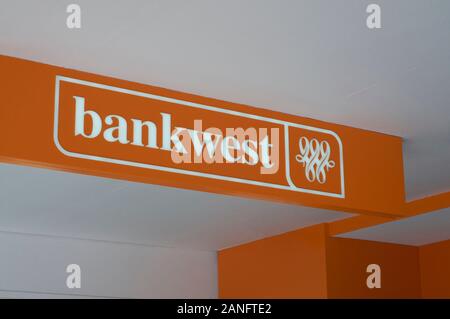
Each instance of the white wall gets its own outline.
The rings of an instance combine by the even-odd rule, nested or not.
[[[139,245],[48,236],[0,232],[0,297],[25,297],[29,298],[74,297],[84,296],[89,297],[176,298],[217,298],[217,260],[215,252]],[[66,285],[66,266],[73,263],[81,266],[81,289],[69,289]]]

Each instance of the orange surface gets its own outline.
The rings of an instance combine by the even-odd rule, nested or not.
[[[422,294],[423,298],[450,298],[450,240],[422,246],[419,249],[422,289]]]
[[[329,298],[418,298],[421,296],[420,273],[418,259],[418,248],[409,246],[368,241],[339,238],[327,238],[327,259],[328,293]],[[369,289],[366,284],[366,280],[369,275],[366,271],[369,264],[378,264],[381,268],[381,288],[377,289]]]
[[[327,298],[326,277],[325,226],[319,225],[306,228],[227,249],[218,252],[218,265],[219,297],[224,298]]]
[[[0,161],[25,165],[29,165],[113,178],[233,195],[257,198],[316,207],[380,216],[402,216],[401,208],[404,202],[402,150],[402,140],[397,137],[262,109],[169,90],[47,65],[4,56],[0,56],[0,67],[2,74],[0,81],[2,100],[0,107]],[[53,132],[55,80],[56,74],[143,92],[185,100],[218,107],[331,130],[337,133],[343,142],[345,174],[345,199],[334,198],[285,190],[278,190],[257,186],[170,173],[70,157],[63,154],[57,149],[53,141]],[[117,98],[108,97],[105,101],[115,110],[125,97]],[[94,150],[123,156],[115,151],[96,144]],[[66,138],[64,142],[74,147],[77,142]],[[95,92],[91,92],[90,97],[95,99],[101,97]],[[217,118],[209,118],[205,114],[206,120],[217,123]],[[142,156],[126,150],[127,156]],[[92,151],[92,147],[82,146],[86,152]],[[152,160],[162,160],[155,155]],[[240,174],[238,170],[232,174]],[[256,179],[261,178],[253,174]]]
[[[419,263],[419,248],[410,246],[328,237],[326,231],[326,225],[322,224],[226,249],[219,252],[219,296],[223,298],[421,298],[421,277]],[[370,274],[366,272],[368,264],[378,264],[381,268],[381,289],[369,289],[365,283]]]
[[[302,251],[303,257],[317,264],[314,268],[322,270],[326,265],[326,296],[332,298],[450,298],[450,240],[420,247],[329,237],[360,228],[391,221],[393,218],[361,215],[323,225],[326,231],[321,234],[326,241],[316,240],[321,245],[318,251],[326,250],[326,259],[309,259],[309,250]],[[285,237],[290,240],[282,240],[286,234],[265,239],[248,244],[227,249],[225,259],[219,259],[219,279],[222,272],[226,273],[226,282],[222,280],[219,286],[220,292],[225,287],[226,297],[233,297],[244,291],[246,297],[253,297],[254,291],[247,289],[245,281],[234,281],[233,275],[238,278],[243,275],[241,267],[232,267],[242,255],[253,256],[253,248],[258,247],[258,254],[268,260],[289,262],[289,253],[294,254],[293,250],[286,250],[285,247],[294,247],[303,241],[302,234],[307,233],[308,227],[288,234],[297,234],[297,237]],[[246,258],[245,263],[246,273],[259,272],[263,274],[258,285],[270,291],[272,282],[276,282],[275,297],[282,298],[290,297],[295,289],[291,284],[304,285],[305,282],[290,281],[286,279],[282,281],[275,280],[282,273],[283,278],[291,276],[296,279],[298,275],[295,268],[279,266],[270,268],[262,268],[258,259]],[[411,215],[419,214],[449,207],[449,193],[443,193],[404,204],[405,212]],[[379,264],[382,270],[382,287],[378,289],[369,289],[366,285],[367,274],[366,267],[370,264]],[[298,297],[314,297],[306,292]],[[312,289],[311,282],[308,282],[306,288]],[[279,252],[285,252],[283,258],[279,257]],[[318,285],[323,288],[323,282],[319,281]],[[281,287],[289,281],[290,286]],[[264,250],[265,246],[271,249]],[[318,275],[314,273],[314,278]]]

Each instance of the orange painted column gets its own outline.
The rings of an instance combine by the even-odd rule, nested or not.
[[[419,249],[415,247],[366,241],[328,237],[326,225],[322,224],[302,229],[224,250],[219,252],[219,297],[224,298],[421,298],[421,277],[419,265]],[[368,276],[367,267],[371,264],[378,264],[381,269],[381,288],[369,288],[366,283]]]
[[[450,298],[450,240],[440,242],[419,247],[419,256],[421,273],[422,293],[423,298]]]
[[[235,247],[223,250],[218,253],[219,297],[224,298],[327,298],[326,267],[326,229],[324,225],[317,225]]]
[[[327,238],[327,258],[328,298],[421,298],[421,293],[420,275],[418,247],[369,241],[339,238],[333,238]],[[371,273],[367,273],[367,266],[373,264],[380,265],[381,288],[368,288],[366,282],[368,277]]]

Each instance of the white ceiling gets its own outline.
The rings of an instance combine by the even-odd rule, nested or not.
[[[200,0],[69,1],[53,0],[30,1],[18,0],[0,0],[0,53],[134,81],[358,127],[405,137],[404,157],[407,195],[409,199],[450,190],[450,18],[450,0],[344,0],[340,1],[324,0],[294,1],[232,0],[222,1]],[[101,239],[122,240],[146,243],[158,242],[204,249],[214,249],[323,221],[348,215],[303,208],[82,176],[1,165],[1,229],[26,232],[36,230],[73,236],[96,236]],[[382,30],[370,30],[365,27],[366,5],[374,1],[382,7]],[[75,2],[82,6],[82,30],[70,30],[65,27],[66,5]]]
[[[430,213],[424,214],[409,218],[403,219],[397,221],[366,228],[343,234],[336,236],[337,237],[376,241],[409,245],[419,246],[446,240],[450,239],[450,207]]]
[[[194,249],[209,250],[213,251],[227,247],[316,224],[350,217],[350,214],[227,196],[109,179],[6,164],[0,164],[0,232],[27,233],[66,237]]]

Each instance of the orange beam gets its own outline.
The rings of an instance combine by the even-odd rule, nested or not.
[[[0,107],[0,161],[42,167],[79,173],[216,193],[263,199],[306,206],[378,216],[400,216],[404,198],[402,147],[402,139],[398,137],[282,113],[269,110],[175,91],[10,57],[0,56],[0,88],[2,97]],[[286,134],[290,139],[280,139],[280,170],[271,175],[257,173],[254,166],[242,164],[173,163],[170,152],[162,150],[162,144],[155,147],[137,147],[130,143],[112,142],[101,137],[87,138],[74,129],[76,116],[75,108],[83,105],[82,114],[88,111],[96,112],[104,122],[103,129],[108,125],[105,117],[112,114],[119,115],[129,123],[134,119],[154,121],[158,130],[158,144],[164,127],[161,117],[163,111],[171,115],[172,125],[189,126],[197,118],[203,120],[206,126],[224,128],[232,127],[281,128],[280,135]],[[301,137],[326,141],[334,148],[330,156],[334,166],[328,167],[327,175],[329,183],[306,180],[306,167],[297,156],[300,150],[299,143]],[[192,104],[213,107],[220,112],[186,106]],[[277,188],[261,186],[261,182],[281,186]],[[172,170],[154,170],[155,166],[163,166]],[[79,82],[58,81],[63,78],[75,79]],[[328,196],[332,192],[340,193],[341,197]],[[235,182],[236,179],[245,179],[247,183]],[[258,118],[242,117],[242,113]],[[273,120],[265,123],[261,118]],[[221,178],[208,178],[212,174]],[[89,122],[84,129],[91,129]],[[338,136],[342,144],[339,149]],[[317,129],[308,131],[305,127]],[[312,193],[304,190],[321,192]]]
[[[406,203],[404,210],[406,216],[412,216],[442,209],[450,207],[450,192],[446,192],[435,195],[430,196],[409,202]]]

